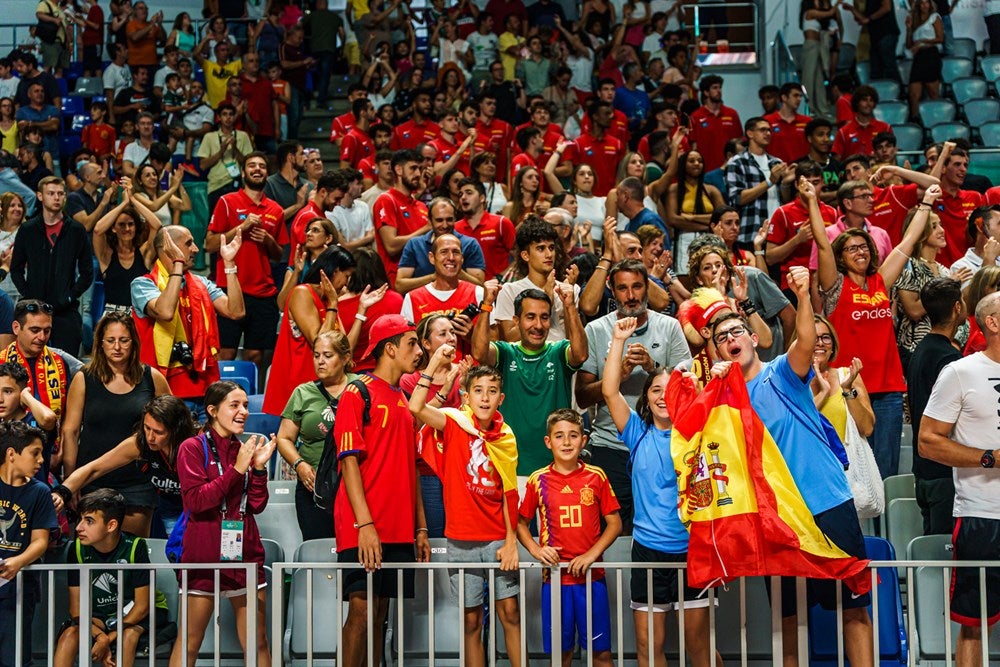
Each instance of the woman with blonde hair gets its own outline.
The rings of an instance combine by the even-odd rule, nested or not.
[[[0,195],[0,257],[7,255],[9,260],[18,230],[26,217],[26,205],[22,196],[15,192],[9,191]],[[0,283],[0,287],[11,299],[15,303],[22,297],[8,274]]]

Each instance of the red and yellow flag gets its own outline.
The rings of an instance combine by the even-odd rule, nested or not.
[[[870,591],[871,581],[865,570],[867,562],[848,555],[829,541],[817,526],[775,442],[751,406],[745,382],[739,372],[731,372],[725,378],[713,379],[699,395],[692,379],[675,370],[667,386],[666,403],[673,420],[671,451],[677,475],[680,517],[689,530],[688,572],[689,586],[698,587],[714,585],[745,576],[795,576],[844,580],[853,592],[860,594]]]

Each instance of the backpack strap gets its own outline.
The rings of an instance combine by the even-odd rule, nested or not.
[[[135,563],[135,556],[139,542],[142,540],[138,537],[134,537],[132,543],[131,548],[129,554],[129,563]]]
[[[356,379],[349,383],[349,387],[352,385],[356,387],[364,402],[363,425],[368,425],[370,421],[371,401],[370,393],[365,382],[360,379]]]

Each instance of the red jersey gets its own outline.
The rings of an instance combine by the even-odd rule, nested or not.
[[[590,165],[595,175],[595,184],[592,194],[596,196],[606,196],[608,192],[616,186],[616,179],[618,166],[625,154],[625,146],[620,140],[607,134],[599,140],[591,134],[586,133],[581,135],[571,147],[566,149],[571,155],[566,158],[576,165],[583,163]]]
[[[852,106],[852,101],[853,95],[850,93],[845,93],[838,98],[836,102],[836,122],[838,126],[842,126],[854,118],[854,112]]]
[[[334,428],[334,439],[338,446],[338,459],[351,455],[357,455],[367,505],[381,542],[385,544],[412,544],[415,538],[416,478],[416,453],[415,424],[402,390],[375,376],[362,376],[370,395],[369,423],[364,424],[364,401],[356,387],[348,386],[340,396]],[[358,547],[358,529],[354,527],[357,520],[347,496],[345,484],[340,484],[334,504],[334,519],[338,552]]]
[[[809,225],[809,215],[807,207],[797,197],[790,202],[778,208],[770,219],[767,241],[779,245],[789,241],[797,232],[800,227]],[[787,272],[789,267],[797,265],[802,266],[807,266],[809,261],[812,243],[800,243],[793,251],[781,264],[781,289],[787,288]],[[836,210],[830,206],[819,202],[821,215],[826,227],[836,223],[838,215]]]
[[[560,548],[560,562],[568,562],[590,550],[602,535],[601,522],[602,518],[619,510],[619,504],[602,468],[581,463],[575,472],[568,474],[560,473],[551,465],[536,471],[529,477],[524,497],[519,508],[520,517],[531,520],[537,513],[540,545]],[[573,577],[563,568],[561,584],[585,584],[585,577]],[[604,569],[593,569],[592,580],[604,578]],[[543,574],[547,582],[548,569]]]
[[[252,133],[258,137],[268,137],[272,138],[276,136],[275,116],[273,104],[277,96],[271,81],[265,76],[259,76],[254,82],[244,75],[241,78],[243,95],[247,105],[247,114],[256,126],[256,130]]]
[[[381,300],[369,308],[366,314],[367,320],[363,322],[357,345],[353,349],[353,357],[354,365],[352,371],[358,373],[374,369],[376,363],[372,357],[363,357],[363,353],[367,348],[370,325],[382,315],[389,314],[398,315],[401,311],[403,300],[403,295],[390,289],[385,294]],[[349,331],[353,324],[358,311],[359,299],[357,295],[340,297],[338,301],[338,317],[342,331]]]
[[[704,106],[699,107],[690,116],[690,122],[691,132],[688,138],[693,141],[704,160],[704,171],[707,172],[721,167],[724,163],[725,151],[725,144],[731,139],[738,139],[744,137],[744,133],[741,121],[737,111],[724,105],[720,105],[719,113],[714,114]]]
[[[613,114],[613,118],[610,126],[606,132],[606,134],[619,139],[624,145],[628,144],[631,136],[628,127],[628,119],[622,111],[615,109]],[[591,125],[590,117],[585,114],[580,124],[582,134],[590,133]]]
[[[790,163],[808,153],[809,147],[805,134],[805,127],[812,119],[808,116],[796,114],[794,120],[790,122],[783,119],[777,111],[762,118],[771,124],[771,139],[766,151],[786,163]]]
[[[865,126],[860,125],[855,118],[851,120],[838,130],[832,148],[832,152],[842,158],[856,154],[873,155],[873,140],[876,134],[883,132],[891,132],[891,127],[886,123],[873,118],[869,124]]]
[[[440,126],[430,120],[419,124],[414,120],[410,120],[396,126],[393,130],[390,142],[391,150],[414,149],[421,144],[430,142],[440,136]]]
[[[484,123],[481,118],[476,122],[477,138],[474,145],[476,153],[487,151],[493,152],[497,157],[497,174],[506,174],[511,150],[514,144],[514,134],[512,126],[506,122],[494,117],[488,124]]]
[[[510,263],[510,254],[515,244],[516,231],[513,223],[507,218],[501,215],[484,212],[476,228],[471,227],[466,219],[462,219],[456,222],[455,231],[463,235],[475,238],[481,247],[484,256],[487,279],[501,275],[508,267]]]
[[[258,205],[242,190],[222,196],[216,205],[209,224],[208,231],[224,234],[243,223],[250,214],[260,215],[261,228],[273,237],[280,247],[288,244],[289,240],[284,220],[283,208],[276,202],[264,196]],[[269,256],[263,245],[244,234],[242,244],[234,260],[239,270],[239,282],[244,294],[259,298],[274,297],[278,291],[272,276]],[[220,254],[217,265],[216,280],[219,287],[226,289],[226,278],[223,261]]]
[[[340,161],[347,161],[355,170],[359,167],[361,160],[367,158],[374,158],[375,149],[372,139],[364,132],[359,129],[355,126],[348,131],[341,141]]]
[[[648,134],[640,139],[637,146],[637,150],[646,162],[650,162],[652,159],[649,143]],[[686,135],[682,140],[679,147],[679,153],[685,153],[690,151],[690,145]],[[680,129],[680,126],[675,126],[668,134],[671,141]]]
[[[362,158],[359,162],[356,168],[361,172],[363,180],[369,180],[374,182],[378,180],[377,176],[376,167],[374,156]]]
[[[101,157],[115,155],[116,132],[113,126],[102,123],[100,124],[92,124],[84,126],[81,136],[82,145],[90,150],[97,156]]]
[[[445,300],[441,300],[432,290],[431,283],[412,290],[404,297],[404,302],[408,299],[412,316],[410,320],[415,323],[419,323],[426,316],[439,313],[450,314],[455,314],[459,313],[470,304],[478,303],[476,285],[464,280],[459,280],[458,286]]]
[[[349,111],[334,118],[331,124],[330,142],[334,143],[339,141],[357,124],[353,112]]]
[[[548,160],[549,159],[541,154],[537,159],[533,158],[527,153],[521,152],[514,156],[511,161],[510,174],[510,182],[512,183],[515,176],[522,168],[529,167],[535,167],[538,171],[539,181],[539,185],[541,192],[547,192],[544,176],[542,172]]]
[[[458,150],[464,138],[460,139],[456,134],[456,142],[449,141],[441,135],[428,143],[436,150],[437,156],[436,161],[442,163],[446,162],[452,158]],[[471,154],[472,150],[471,147],[465,150],[454,166],[465,174],[471,174]]]
[[[394,286],[395,279],[401,252],[390,255],[383,242],[379,230],[383,227],[393,227],[399,236],[407,236],[429,225],[428,209],[424,203],[393,188],[376,198],[372,208],[372,215],[378,254],[382,259],[390,284]]]
[[[489,455],[483,438],[473,436],[465,431],[452,418],[447,418],[445,428],[437,446],[424,446],[421,451],[421,457],[429,462],[437,471],[442,483],[444,504],[446,508],[445,536],[450,539],[483,542],[505,539],[507,533],[503,512],[503,482]]]
[[[1000,205],[1000,186],[996,186],[987,190],[984,196],[985,205]]]
[[[875,186],[874,191],[873,213],[867,217],[868,222],[884,229],[888,234],[893,245],[899,244],[902,239],[904,220],[910,209],[919,204],[918,191],[918,186],[913,184],[895,185],[883,188]]]
[[[542,153],[539,162],[543,168],[552,154],[555,150],[559,142],[566,140],[562,130],[558,124],[550,123],[543,131],[542,137],[543,141]],[[526,123],[515,128],[514,136],[516,137],[518,132],[522,129],[531,126],[531,123]]]
[[[960,189],[955,196],[943,191],[942,197],[935,203],[934,208],[940,219],[945,232],[947,244],[939,253],[938,261],[945,266],[950,266],[959,259],[963,257],[970,246],[970,241],[967,237],[968,219],[973,210],[984,204],[983,196],[977,191]]]

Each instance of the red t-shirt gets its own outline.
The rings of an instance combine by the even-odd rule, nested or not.
[[[797,197],[790,202],[778,208],[770,219],[767,241],[779,245],[783,244],[792,238],[803,225],[809,225],[809,216],[807,207]],[[787,272],[790,266],[808,266],[812,243],[800,243],[793,251],[781,264],[781,280],[780,287],[784,290],[787,286]],[[838,216],[837,211],[829,205],[819,202],[821,216],[826,226],[835,224]]]
[[[331,123],[330,142],[335,143],[344,137],[357,123],[352,111],[348,112],[334,118]]]
[[[873,213],[867,217],[868,222],[885,230],[888,234],[893,245],[900,243],[902,239],[904,220],[910,209],[919,204],[918,187],[915,183],[901,185],[894,185],[883,188],[875,187],[874,192]]]
[[[944,191],[942,196],[935,204],[934,209],[940,218],[945,232],[947,244],[939,253],[938,261],[945,266],[951,266],[954,262],[963,257],[970,246],[970,241],[967,236],[968,220],[973,210],[983,204],[983,196],[977,191],[959,189],[957,195],[951,195]]]
[[[487,279],[501,275],[508,267],[510,263],[510,254],[515,244],[516,231],[513,223],[507,218],[501,215],[484,212],[477,226],[473,229],[465,218],[456,222],[455,231],[463,235],[475,238],[481,247],[484,256]]]
[[[491,461],[483,439],[470,435],[449,418],[446,423],[439,447],[425,446],[420,454],[437,468],[443,487],[443,498],[446,509],[445,537],[455,540],[484,542],[504,539],[507,533],[503,513],[503,485],[501,477]]]
[[[82,144],[96,155],[101,157],[115,154],[116,133],[114,127],[103,123],[86,125],[82,131],[81,138]]]
[[[652,158],[650,150],[648,135],[644,135],[639,141],[637,146],[637,150],[643,157],[646,162],[650,162]],[[690,145],[686,136],[685,136],[680,143],[679,150],[680,153],[687,153],[690,149]],[[670,132],[670,139],[671,141],[676,134],[680,129],[680,126],[676,126]]]
[[[376,198],[372,208],[372,215],[378,254],[382,259],[390,284],[394,286],[400,253],[390,255],[384,245],[379,230],[386,226],[394,228],[398,236],[407,236],[428,225],[429,221],[427,206],[422,202],[394,188]]]
[[[260,215],[262,229],[271,235],[279,245],[286,245],[289,241],[282,207],[276,202],[266,197],[262,197],[260,204],[255,203],[242,189],[237,192],[225,195],[219,199],[213,212],[208,231],[224,234],[244,222],[250,214]],[[245,234],[235,260],[239,273],[239,282],[244,294],[259,298],[274,297],[278,291],[272,276],[269,257],[263,245],[252,240]],[[219,287],[226,289],[226,276],[221,255],[217,262],[216,281]]]
[[[985,194],[985,201],[986,205],[1000,205],[1000,186],[996,186],[987,190]]]
[[[628,119],[621,110],[615,109],[613,115],[612,121],[610,126],[606,132],[606,134],[619,139],[624,145],[628,144],[631,136],[628,127]],[[590,117],[585,114],[580,124],[581,130],[581,134],[589,134],[591,127]]]
[[[373,157],[367,157],[360,160],[356,168],[362,173],[363,180],[377,181],[376,165]]]
[[[607,133],[601,140],[588,133],[581,135],[572,146],[565,150],[570,155],[565,158],[576,164],[585,163],[591,166],[596,179],[592,194],[596,196],[605,196],[617,183],[617,168],[626,151],[623,142]]]
[[[414,420],[408,408],[408,402],[401,389],[373,376],[362,376],[371,398],[368,424],[363,424],[364,402],[356,387],[348,386],[340,396],[334,428],[334,437],[338,445],[338,459],[351,455],[357,455],[367,505],[382,544],[412,544],[415,538],[416,476],[416,446]],[[338,490],[333,512],[338,552],[358,547],[358,529],[353,526],[357,521],[346,493],[347,485],[342,483]]]
[[[854,115],[852,107],[852,101],[853,95],[850,93],[845,93],[838,98],[836,102],[836,122],[839,127],[853,119]]]
[[[364,132],[353,126],[343,138],[341,142],[341,147],[340,160],[349,162],[352,167],[356,169],[358,168],[362,159],[374,157],[374,144],[370,137]]]
[[[792,122],[783,119],[778,111],[763,117],[771,126],[772,130],[770,142],[766,152],[789,164],[809,152],[809,147],[805,134],[805,127],[812,119],[808,116],[797,114]]]
[[[539,182],[539,186],[542,192],[547,192],[544,176],[542,172],[548,160],[548,158],[541,154],[537,160],[533,158],[527,153],[521,152],[514,156],[511,161],[510,174],[511,183],[517,174],[522,168],[529,167],[534,167],[538,170]]]
[[[461,142],[465,138],[459,139],[456,134],[456,143],[449,141],[442,136],[436,138],[428,143],[437,151],[436,162],[444,163],[450,160],[458,150]],[[471,147],[466,149],[460,158],[456,162],[454,167],[460,170],[465,174],[471,174]]]
[[[728,140],[743,137],[744,133],[738,112],[734,109],[721,105],[718,114],[713,114],[704,106],[699,107],[690,115],[690,122],[691,132],[688,138],[695,143],[704,160],[704,170],[707,172],[721,167],[724,163],[725,145]]]
[[[832,152],[842,158],[856,154],[873,155],[873,138],[880,132],[891,132],[891,127],[886,123],[873,118],[867,126],[860,125],[855,118],[851,120],[838,130],[832,148]]]
[[[259,137],[275,137],[276,133],[273,103],[277,96],[271,81],[265,76],[258,76],[257,81],[252,81],[244,75],[241,78],[243,96],[247,103],[247,113],[257,126],[255,135]]]
[[[440,126],[430,120],[418,124],[414,119],[400,124],[395,127],[391,137],[390,146],[393,151],[404,149],[415,149],[419,144],[427,143],[440,136]]]
[[[487,151],[493,152],[497,157],[497,173],[501,175],[507,173],[507,167],[509,163],[510,153],[514,144],[514,134],[512,126],[506,122],[494,117],[488,124],[484,123],[480,117],[476,125],[477,136],[474,146],[476,153]]]
[[[542,135],[543,143],[541,157],[539,161],[543,168],[561,140],[564,141],[565,137],[561,127],[554,123],[550,123],[544,130]],[[529,122],[516,127],[514,131],[515,141],[518,132],[524,128],[530,127],[532,124]]]
[[[403,301],[403,295],[390,289],[385,294],[382,299],[367,310],[366,315],[366,321],[362,323],[361,331],[358,342],[353,351],[354,372],[368,371],[374,369],[376,363],[372,357],[362,357],[368,345],[368,336],[371,324],[381,316],[387,314],[397,315],[401,312]],[[341,324],[341,331],[349,331],[353,325],[359,304],[359,297],[355,296],[341,297],[338,301],[338,318]]]
[[[603,470],[595,466],[580,464],[576,471],[566,474],[556,471],[552,465],[534,472],[529,478],[518,512],[522,518],[531,519],[538,513],[540,544],[560,548],[560,562],[568,562],[590,550],[602,535],[601,522],[603,517],[618,511],[620,506]],[[573,577],[563,568],[561,584],[585,584],[585,577]],[[604,569],[593,569],[592,580],[604,578]],[[548,569],[543,576],[548,577]]]
[[[104,40],[104,13],[100,6],[95,3],[88,11],[85,20],[98,26],[95,30],[87,26],[83,30],[81,39],[83,46],[99,46],[103,44]]]

